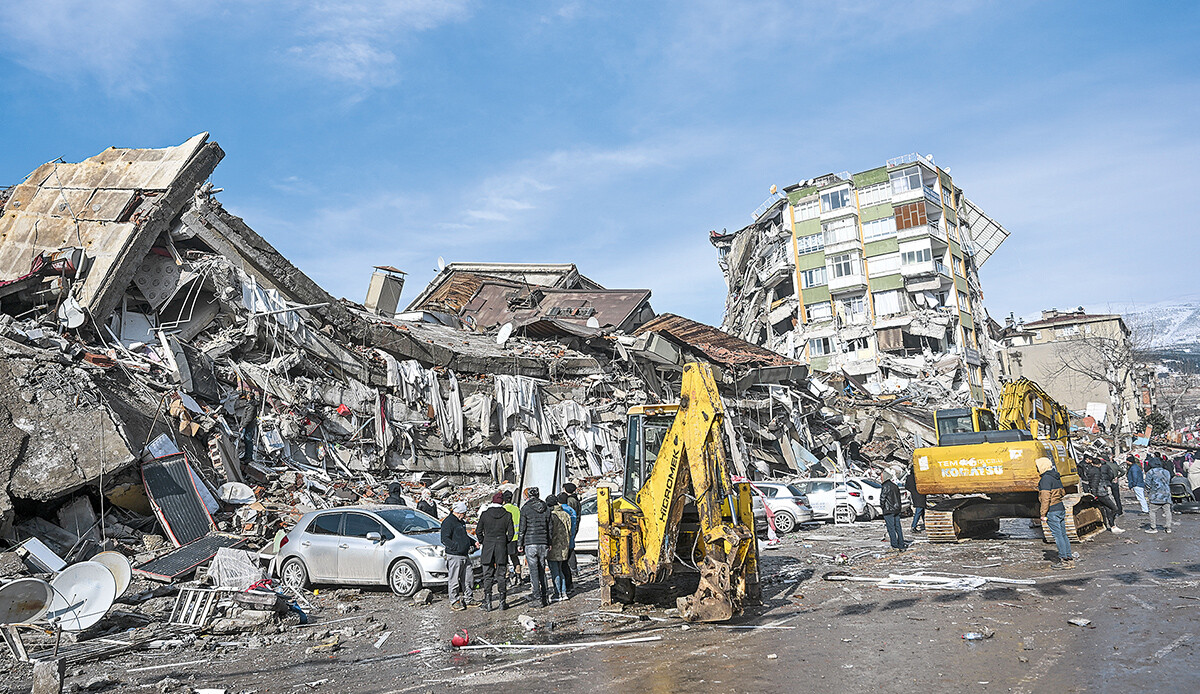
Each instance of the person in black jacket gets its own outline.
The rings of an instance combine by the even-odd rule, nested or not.
[[[1119,534],[1125,531],[1115,525],[1115,519],[1117,508],[1111,496],[1110,482],[1112,481],[1111,471],[1107,470],[1091,455],[1085,455],[1079,472],[1084,481],[1084,491],[1095,496],[1100,505],[1103,521],[1106,527],[1113,532]]]
[[[890,541],[891,547],[899,551],[904,551],[907,547],[903,536],[900,515],[902,508],[902,501],[899,488],[893,480],[893,474],[889,471],[884,471],[881,476],[882,486],[880,497],[880,504]]]
[[[402,495],[403,487],[399,482],[393,482],[388,485],[388,495],[386,498],[384,504],[393,505],[408,506]]]
[[[546,580],[546,573],[548,566],[548,553],[551,535],[551,515],[547,504],[540,499],[540,490],[534,486],[526,490],[527,501],[520,511],[521,518],[518,536],[518,546],[523,548],[529,573],[531,586],[531,595],[534,606],[548,607],[549,601]]]
[[[472,568],[469,556],[472,550],[480,545],[468,535],[465,522],[467,507],[465,503],[459,502],[453,506],[453,512],[442,521],[441,530],[441,541],[445,549],[448,572],[448,595],[452,609],[461,611],[466,609],[471,597],[473,583]]]
[[[499,584],[500,610],[507,610],[507,581],[505,576],[508,557],[508,545],[514,533],[514,529],[512,516],[504,506],[503,494],[499,492],[493,495],[491,502],[480,515],[476,529],[476,533],[481,545],[481,561],[483,568],[483,578],[482,583],[483,597],[482,608],[486,611],[492,611],[492,592],[493,584]]]
[[[917,491],[916,483],[915,468],[910,466],[905,482],[905,489],[909,492],[913,508],[913,516],[910,530],[914,533],[924,531],[924,517],[926,506],[926,495],[922,494]]]
[[[436,505],[432,499],[432,494],[430,490],[427,489],[422,492],[421,499],[417,502],[416,509],[434,518],[438,517]]]

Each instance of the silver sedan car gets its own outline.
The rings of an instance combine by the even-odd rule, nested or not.
[[[277,564],[281,581],[290,587],[304,587],[310,583],[387,585],[398,595],[408,597],[424,587],[447,584],[448,574],[445,553],[440,541],[440,521],[417,510],[401,506],[370,505],[342,507],[310,512],[301,517],[298,523],[281,541]]]

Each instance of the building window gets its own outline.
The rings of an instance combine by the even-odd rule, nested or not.
[[[830,338],[826,337],[808,339],[808,343],[810,356],[821,356],[831,354],[831,349]]]
[[[865,350],[869,348],[868,338],[862,337],[848,340],[845,344],[845,352],[852,352],[861,350]]]
[[[857,226],[854,217],[847,217],[842,219],[836,220],[822,225],[822,229],[825,237],[825,246],[847,241],[857,240]]]
[[[963,268],[963,260],[954,255],[952,262],[955,274],[966,277]]]
[[[913,190],[919,190],[922,186],[922,178],[919,166],[913,166],[899,171],[894,171],[889,174],[891,189],[893,194],[898,194]]]
[[[814,235],[801,237],[797,239],[798,254],[804,254],[819,251],[824,248],[824,234],[816,234]]]
[[[971,384],[977,387],[982,387],[982,368],[973,366],[970,368]]]
[[[873,302],[876,316],[883,316],[897,314],[902,312],[901,298],[899,290],[894,290],[873,293]]]
[[[801,286],[806,289],[827,284],[827,279],[826,268],[823,266],[821,267],[801,271]]]
[[[1066,326],[1059,329],[1059,337],[1072,337],[1077,335],[1080,333],[1080,329],[1078,325],[1073,325],[1069,326]]]
[[[864,239],[869,240],[878,238],[882,238],[895,235],[897,231],[894,215],[885,218],[862,223],[862,226]]]
[[[891,253],[881,256],[871,257],[867,258],[867,269],[870,276],[873,277],[889,274],[894,274],[900,270],[900,257],[898,253]]]
[[[842,307],[843,311],[847,317],[858,317],[865,316],[867,311],[865,296],[859,295],[850,297],[842,301]]]
[[[945,220],[947,230],[948,238],[957,242],[962,243],[958,233],[958,226],[949,220]]]
[[[821,194],[821,206],[822,212],[828,212],[837,210],[849,206],[851,203],[849,188],[844,188],[837,190]]]
[[[959,308],[963,310],[969,310],[969,304],[967,294],[961,291],[957,292]]]
[[[860,207],[866,207],[890,201],[891,193],[888,182],[884,182],[859,189],[858,194],[858,202]]]
[[[860,262],[855,254],[843,254],[834,256],[829,259],[829,266],[832,273],[832,277],[838,278],[861,274],[860,267]]]
[[[907,265],[925,262],[929,262],[933,259],[931,249],[927,248],[926,248],[901,253],[901,261],[903,265]]]
[[[820,212],[818,198],[812,197],[801,202],[793,208],[794,216],[794,221],[799,222],[809,220],[818,217]]]
[[[827,319],[832,317],[832,311],[830,302],[821,302],[808,305],[805,307],[808,320],[814,320]]]

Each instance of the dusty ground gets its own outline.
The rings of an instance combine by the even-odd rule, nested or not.
[[[231,692],[352,692],[532,691],[657,692],[696,691],[755,692],[790,691],[1001,691],[1195,691],[1200,689],[1200,516],[1184,516],[1173,534],[1148,535],[1133,527],[1139,516],[1125,515],[1126,535],[1103,534],[1076,548],[1082,557],[1075,572],[1060,573],[1049,570],[1050,547],[1034,537],[1024,521],[1005,521],[1005,537],[946,545],[917,544],[901,555],[887,553],[882,522],[812,527],[787,537],[781,548],[763,552],[764,604],[728,625],[685,625],[662,607],[636,607],[619,614],[600,613],[593,565],[588,566],[576,597],[546,609],[530,609],[524,587],[508,612],[450,611],[442,593],[433,605],[416,607],[381,590],[322,590],[314,599],[322,608],[309,627],[290,627],[277,634],[246,633],[206,637],[188,646],[129,654],[72,669],[73,681],[81,684],[107,674],[113,691],[166,689],[158,683],[168,676],[187,686],[224,688]],[[920,569],[1037,580],[1035,586],[987,586],[978,591],[882,590],[871,584],[825,581],[821,575],[841,568],[863,577]],[[463,628],[493,643],[556,645],[544,650],[456,651],[448,645],[452,634]],[[571,642],[660,635],[661,641],[605,648],[570,649]],[[4,678],[6,691],[28,691],[28,670],[21,665]],[[844,568],[816,555],[854,554],[874,549]],[[515,621],[525,613],[543,625],[529,635]],[[965,641],[962,634],[986,629],[995,631],[987,640]],[[334,651],[305,652],[336,637],[341,641]],[[1076,616],[1092,620],[1092,629],[1068,624]],[[374,645],[383,633],[391,633],[377,649]]]

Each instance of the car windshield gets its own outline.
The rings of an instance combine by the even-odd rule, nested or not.
[[[862,479],[861,482],[866,485],[877,489],[881,489],[881,484],[875,480],[867,479]]]
[[[417,510],[408,508],[394,508],[375,511],[376,514],[382,518],[398,532],[402,534],[417,534],[440,530],[440,523],[435,519]]]

